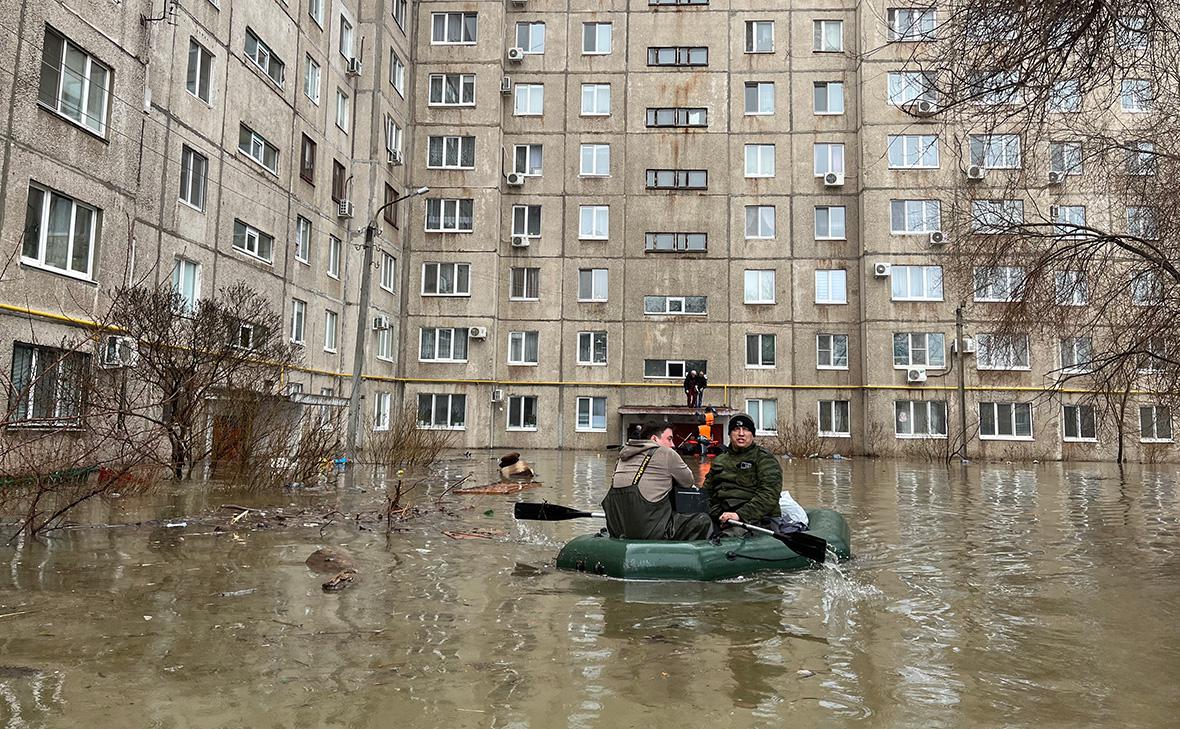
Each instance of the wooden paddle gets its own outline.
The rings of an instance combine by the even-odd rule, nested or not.
[[[800,556],[821,564],[825,561],[827,550],[826,539],[804,532],[782,533],[737,521],[731,521],[726,524],[732,524],[752,531],[766,534],[772,536]],[[514,506],[514,517],[519,520],[558,521],[580,518],[606,518],[605,513],[583,511],[555,504],[516,502]]]

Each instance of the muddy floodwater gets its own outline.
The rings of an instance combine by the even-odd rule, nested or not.
[[[149,498],[112,500],[83,512],[89,527],[57,532],[45,545],[0,546],[0,728],[283,727],[547,728],[552,727],[1170,727],[1180,715],[1180,505],[1175,468],[1096,465],[935,465],[878,461],[807,461],[786,465],[787,483],[800,502],[843,511],[851,526],[855,559],[837,568],[758,576],[722,583],[632,583],[552,570],[553,557],[563,541],[601,526],[591,520],[513,523],[511,502],[542,499],[579,508],[596,507],[613,464],[611,453],[527,453],[545,487],[510,496],[443,494],[441,485],[411,499],[426,512],[393,532],[320,518],[334,509],[346,514],[378,507],[375,489],[299,491],[256,498],[204,486],[172,487]],[[328,594],[303,560],[327,544],[345,547],[359,562],[355,585]],[[496,454],[476,453],[447,461],[446,477],[493,481]],[[285,510],[286,521],[251,516],[218,532],[235,512],[219,509],[225,502]],[[454,533],[475,530],[491,539],[456,539]],[[150,525],[116,528],[103,525],[137,521]]]

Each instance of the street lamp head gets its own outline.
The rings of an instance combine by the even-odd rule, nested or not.
[[[414,195],[421,195],[429,192],[430,188],[425,186],[415,189]]]

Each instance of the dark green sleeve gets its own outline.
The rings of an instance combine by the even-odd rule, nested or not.
[[[782,489],[783,477],[781,467],[776,457],[768,451],[762,449],[757,462],[758,471],[754,494],[737,512],[744,522],[758,524],[764,517],[781,515],[778,504]]]

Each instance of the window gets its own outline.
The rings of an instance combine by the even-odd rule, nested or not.
[[[708,183],[708,170],[702,170],[647,169],[646,174],[646,185],[648,189],[707,189]]]
[[[775,144],[748,144],[744,146],[745,156],[745,178],[757,178],[761,177],[768,178],[775,176]]]
[[[928,72],[902,71],[904,72],[888,72],[887,77],[887,89],[888,103],[895,106],[903,106],[922,101],[933,103],[937,103],[937,95],[935,81]]]
[[[390,82],[400,96],[405,97],[405,83],[406,67],[404,63],[392,48],[390,54]]]
[[[433,169],[474,169],[476,140],[474,136],[429,136],[428,141],[428,154],[427,167]]]
[[[976,335],[977,350],[976,357],[977,370],[1026,370],[1030,368],[1028,336],[1023,334],[1007,335],[986,333]]]
[[[1146,207],[1128,206],[1126,210],[1126,227],[1129,235],[1147,240],[1154,240],[1159,238],[1155,223],[1154,211],[1150,208]]]
[[[1120,95],[1120,102],[1121,108],[1124,112],[1139,113],[1150,111],[1153,105],[1153,94],[1150,81],[1146,79],[1128,79],[1121,82]]]
[[[396,23],[400,29],[404,32],[406,24],[408,0],[393,0],[393,16]]]
[[[611,108],[611,84],[581,84],[581,116],[606,116],[610,114]]]
[[[1148,176],[1156,174],[1157,164],[1157,156],[1154,143],[1146,141],[1132,141],[1126,143],[1127,151],[1126,171],[1127,175]]]
[[[842,82],[825,81],[813,83],[813,103],[814,113],[818,115],[838,115],[844,113],[844,86]]]
[[[580,176],[585,177],[609,176],[610,170],[610,144],[580,144]]]
[[[432,29],[431,36],[431,44],[461,44],[468,45],[476,43],[477,37],[477,14],[473,12],[437,12],[431,14]]]
[[[43,51],[39,85],[39,100],[42,105],[62,116],[99,135],[105,135],[109,109],[109,97],[112,85],[112,73],[109,67],[61,35],[47,27],[44,34]]]
[[[310,258],[311,234],[311,221],[300,215],[296,218],[295,233],[295,247],[294,256],[296,260],[305,264],[309,262]]]
[[[542,176],[543,146],[539,144],[513,145],[513,171],[526,176]]]
[[[511,331],[509,334],[507,363],[511,365],[536,365],[538,361],[538,345],[539,335],[537,331]]]
[[[893,367],[899,369],[914,367],[945,368],[945,336],[941,333],[913,332],[902,332],[893,334]]]
[[[774,239],[776,235],[776,216],[775,206],[745,206],[745,239]]]
[[[846,269],[826,270],[815,270],[815,304],[847,304],[846,281]]]
[[[1056,273],[1055,282],[1056,301],[1059,305],[1076,306],[1085,306],[1088,302],[1088,288],[1084,273],[1079,271],[1062,271]]]
[[[646,126],[650,128],[671,127],[708,127],[708,108],[662,107],[656,108],[648,107],[646,111]]]
[[[522,21],[516,23],[516,47],[520,48],[525,54],[543,54],[545,50],[545,23],[534,21]]]
[[[1082,103],[1081,84],[1077,79],[1057,81],[1052,85],[1047,109],[1052,112],[1065,113],[1076,113],[1081,111]]]
[[[473,231],[473,207],[474,201],[470,199],[454,199],[428,198],[426,208],[426,232],[464,232],[468,233]]]
[[[704,372],[707,368],[707,360],[678,360],[644,359],[644,377],[650,379],[669,379],[678,380],[683,379],[686,373],[693,370]]]
[[[1061,368],[1063,372],[1071,374],[1089,372],[1092,359],[1092,338],[1087,336],[1069,337],[1060,339],[1061,351]]]
[[[398,198],[397,190],[388,183],[383,183],[383,195],[384,193],[382,217],[384,221],[390,225],[395,229],[399,227],[397,206],[393,204]]]
[[[1140,442],[1171,442],[1173,438],[1170,414],[1170,409],[1165,406],[1152,405],[1139,407],[1141,435]]]
[[[537,116],[543,114],[544,90],[543,84],[522,84],[515,84],[515,100],[513,114],[517,116]]]
[[[423,263],[423,279],[421,292],[423,296],[470,296],[470,263]]]
[[[172,282],[173,290],[180,296],[184,312],[190,314],[195,313],[200,293],[200,264],[187,259],[178,257],[175,261],[172,276]]]
[[[581,302],[607,302],[608,295],[609,270],[604,268],[597,268],[593,269],[580,269],[578,273],[578,288],[577,299]]]
[[[648,47],[648,66],[708,66],[708,47],[683,47]]]
[[[971,204],[971,219],[972,231],[978,234],[998,234],[1009,232],[1014,228],[1023,225],[1024,219],[1024,208],[1022,200],[973,200]]]
[[[256,229],[240,220],[235,220],[233,244],[234,248],[269,263],[273,260],[273,237]]]
[[[316,158],[316,151],[317,145],[312,139],[303,133],[302,137],[300,151],[300,175],[301,179],[314,185],[314,177]]]
[[[308,11],[311,18],[322,28],[323,24],[323,0],[309,0]]]
[[[306,316],[306,302],[299,299],[292,299],[292,305],[291,332],[290,337],[292,343],[299,344],[303,344],[305,340]]]
[[[647,232],[645,236],[645,252],[703,252],[707,250],[708,237],[707,233],[683,232]]]
[[[349,97],[344,91],[338,88],[336,98],[336,126],[347,133],[349,121]]]
[[[888,37],[890,41],[901,42],[910,42],[934,39],[936,24],[936,10],[932,7],[926,8],[887,8]]]
[[[609,206],[603,205],[581,205],[579,209],[579,240],[607,240],[609,235]]]
[[[1063,173],[1069,175],[1081,175],[1083,171],[1083,149],[1081,142],[1064,141],[1062,142],[1050,142],[1050,171]]]
[[[384,114],[384,140],[388,158],[396,156],[400,159],[400,155],[403,147],[403,131],[390,114]]]
[[[29,186],[25,225],[22,240],[21,259],[22,263],[55,271],[79,278],[92,279],[94,251],[101,226],[101,211],[71,198],[35,185]]]
[[[468,339],[469,331],[468,327],[444,328],[430,328],[422,327],[420,331],[420,338],[419,361],[426,362],[466,362],[468,358]]]
[[[978,267],[974,269],[974,280],[975,284],[974,299],[978,302],[1003,302],[1018,301],[1022,299],[1025,276],[1024,268],[1017,266],[994,266],[992,267]]]
[[[845,171],[844,156],[844,145],[840,143],[815,143],[814,148],[814,176],[823,177],[830,172],[843,175]]]
[[[606,432],[606,397],[577,397],[576,402],[576,432]]]
[[[979,435],[981,439],[1017,439],[1032,440],[1032,432],[1031,403],[993,402],[980,402],[980,412]]]
[[[346,59],[351,59],[354,57],[353,48],[353,26],[345,16],[340,16],[338,47],[339,53]]]
[[[208,161],[206,157],[186,145],[182,146],[179,200],[198,210],[204,211],[208,168]]]
[[[843,50],[842,34],[843,24],[841,20],[814,20],[813,25],[813,50],[817,52],[839,52]]]
[[[419,393],[418,398],[418,427],[426,429],[450,429],[461,430],[465,428],[466,395],[458,394],[447,394]]]
[[[816,335],[817,369],[848,370],[848,336],[844,334],[833,334],[821,333]]]
[[[930,233],[941,229],[941,219],[940,200],[892,200],[891,205],[891,234],[900,235]]]
[[[513,205],[512,210],[512,222],[511,235],[532,238],[539,238],[541,234],[541,205]]]
[[[747,369],[758,368],[767,368],[771,369],[775,367],[776,343],[776,334],[746,334],[746,365]]]
[[[989,169],[1016,169],[1021,167],[1021,139],[1019,135],[1013,134],[991,134],[987,135],[969,135],[970,160],[972,165],[979,165]]]
[[[775,113],[775,86],[773,82],[746,82],[744,94],[744,114],[749,115],[771,115]]]
[[[1075,206],[1055,205],[1050,207],[1051,218],[1054,224],[1054,235],[1066,238],[1077,238],[1084,237],[1086,228],[1086,206]]]
[[[211,101],[212,63],[213,57],[211,53],[194,39],[190,37],[187,72],[186,77],[186,91],[207,103]]]
[[[347,183],[346,171],[342,163],[337,160],[333,160],[331,186],[331,199],[335,202],[339,202],[347,197],[346,187]]]
[[[333,278],[339,279],[340,275],[340,267],[342,248],[342,241],[338,238],[334,236],[329,236],[327,275]]]
[[[819,435],[825,437],[850,437],[850,405],[849,401],[838,400],[834,401],[822,401],[818,402],[819,422]]]
[[[816,206],[815,211],[815,240],[846,240],[846,211],[844,206]]]
[[[1154,271],[1142,271],[1131,278],[1131,303],[1136,306],[1146,306],[1157,305],[1163,301],[1163,290],[1160,278]]]
[[[337,341],[339,314],[336,312],[327,309],[325,312],[324,347],[325,351],[333,353],[337,352]]]
[[[266,335],[265,330],[252,324],[242,323],[238,324],[236,335],[233,339],[232,346],[245,350],[252,350],[256,344],[265,341]]]
[[[282,88],[284,80],[284,70],[285,64],[275,56],[269,47],[259,39],[257,35],[247,26],[245,44],[245,55],[260,69],[268,76],[275,85]]]
[[[707,315],[707,296],[644,296],[644,315]]]
[[[428,104],[435,106],[475,106],[475,74],[429,74]]]
[[[746,399],[745,404],[745,411],[754,422],[756,433],[760,435],[772,435],[777,434],[777,400],[771,399]]]
[[[11,422],[24,424],[41,423],[60,425],[77,424],[81,419],[89,365],[89,356],[83,353],[14,342],[10,388]]]
[[[1097,434],[1095,413],[1093,405],[1063,405],[1063,440],[1068,442],[1085,441],[1097,441]]]
[[[383,251],[381,254],[380,273],[380,288],[392,293],[396,292],[396,258],[392,254]]]
[[[318,105],[320,98],[320,67],[316,61],[308,54],[305,58],[304,83],[303,90],[306,97],[314,104]]]
[[[507,431],[537,431],[537,396],[519,396],[508,396]]]
[[[392,361],[393,356],[392,337],[392,328],[381,329],[377,333],[377,348],[376,355],[377,359],[385,361]]]
[[[745,21],[745,53],[774,53],[774,21]]]
[[[589,55],[603,55],[611,53],[612,45],[612,23],[606,22],[589,22],[583,24],[583,32],[582,53]]]
[[[583,331],[578,333],[577,364],[588,366],[603,366],[607,364],[607,331]]]
[[[947,437],[946,403],[942,401],[895,401],[895,435],[899,438],[943,438]]]
[[[1165,363],[1170,361],[1167,344],[1161,337],[1150,337],[1143,342],[1138,364],[1137,371],[1143,374],[1162,371]]]
[[[770,304],[775,304],[776,291],[775,270],[745,270],[744,275],[744,303],[753,305]]]
[[[936,135],[889,135],[888,140],[888,150],[889,168],[894,169],[934,169],[940,167],[938,143]]]
[[[893,301],[943,301],[942,266],[921,266],[895,265],[890,268],[891,288],[891,295]]]
[[[975,104],[986,106],[1010,105],[1021,103],[1023,98],[1021,84],[1021,76],[1019,72],[1007,71],[989,71],[969,74],[965,87],[970,101]]]
[[[239,140],[239,151],[260,165],[273,174],[278,174],[278,151],[276,147],[243,123],[240,125]]]
[[[534,301],[539,299],[539,277],[540,269],[536,267],[514,267],[510,269],[509,296],[510,300],[527,300]]]
[[[374,416],[373,431],[385,431],[389,429],[390,425],[391,399],[391,393],[387,392],[379,391],[374,393]]]
[[[1143,15],[1127,15],[1119,18],[1116,27],[1118,46],[1125,50],[1145,50],[1149,47],[1148,22],[1148,17]]]

